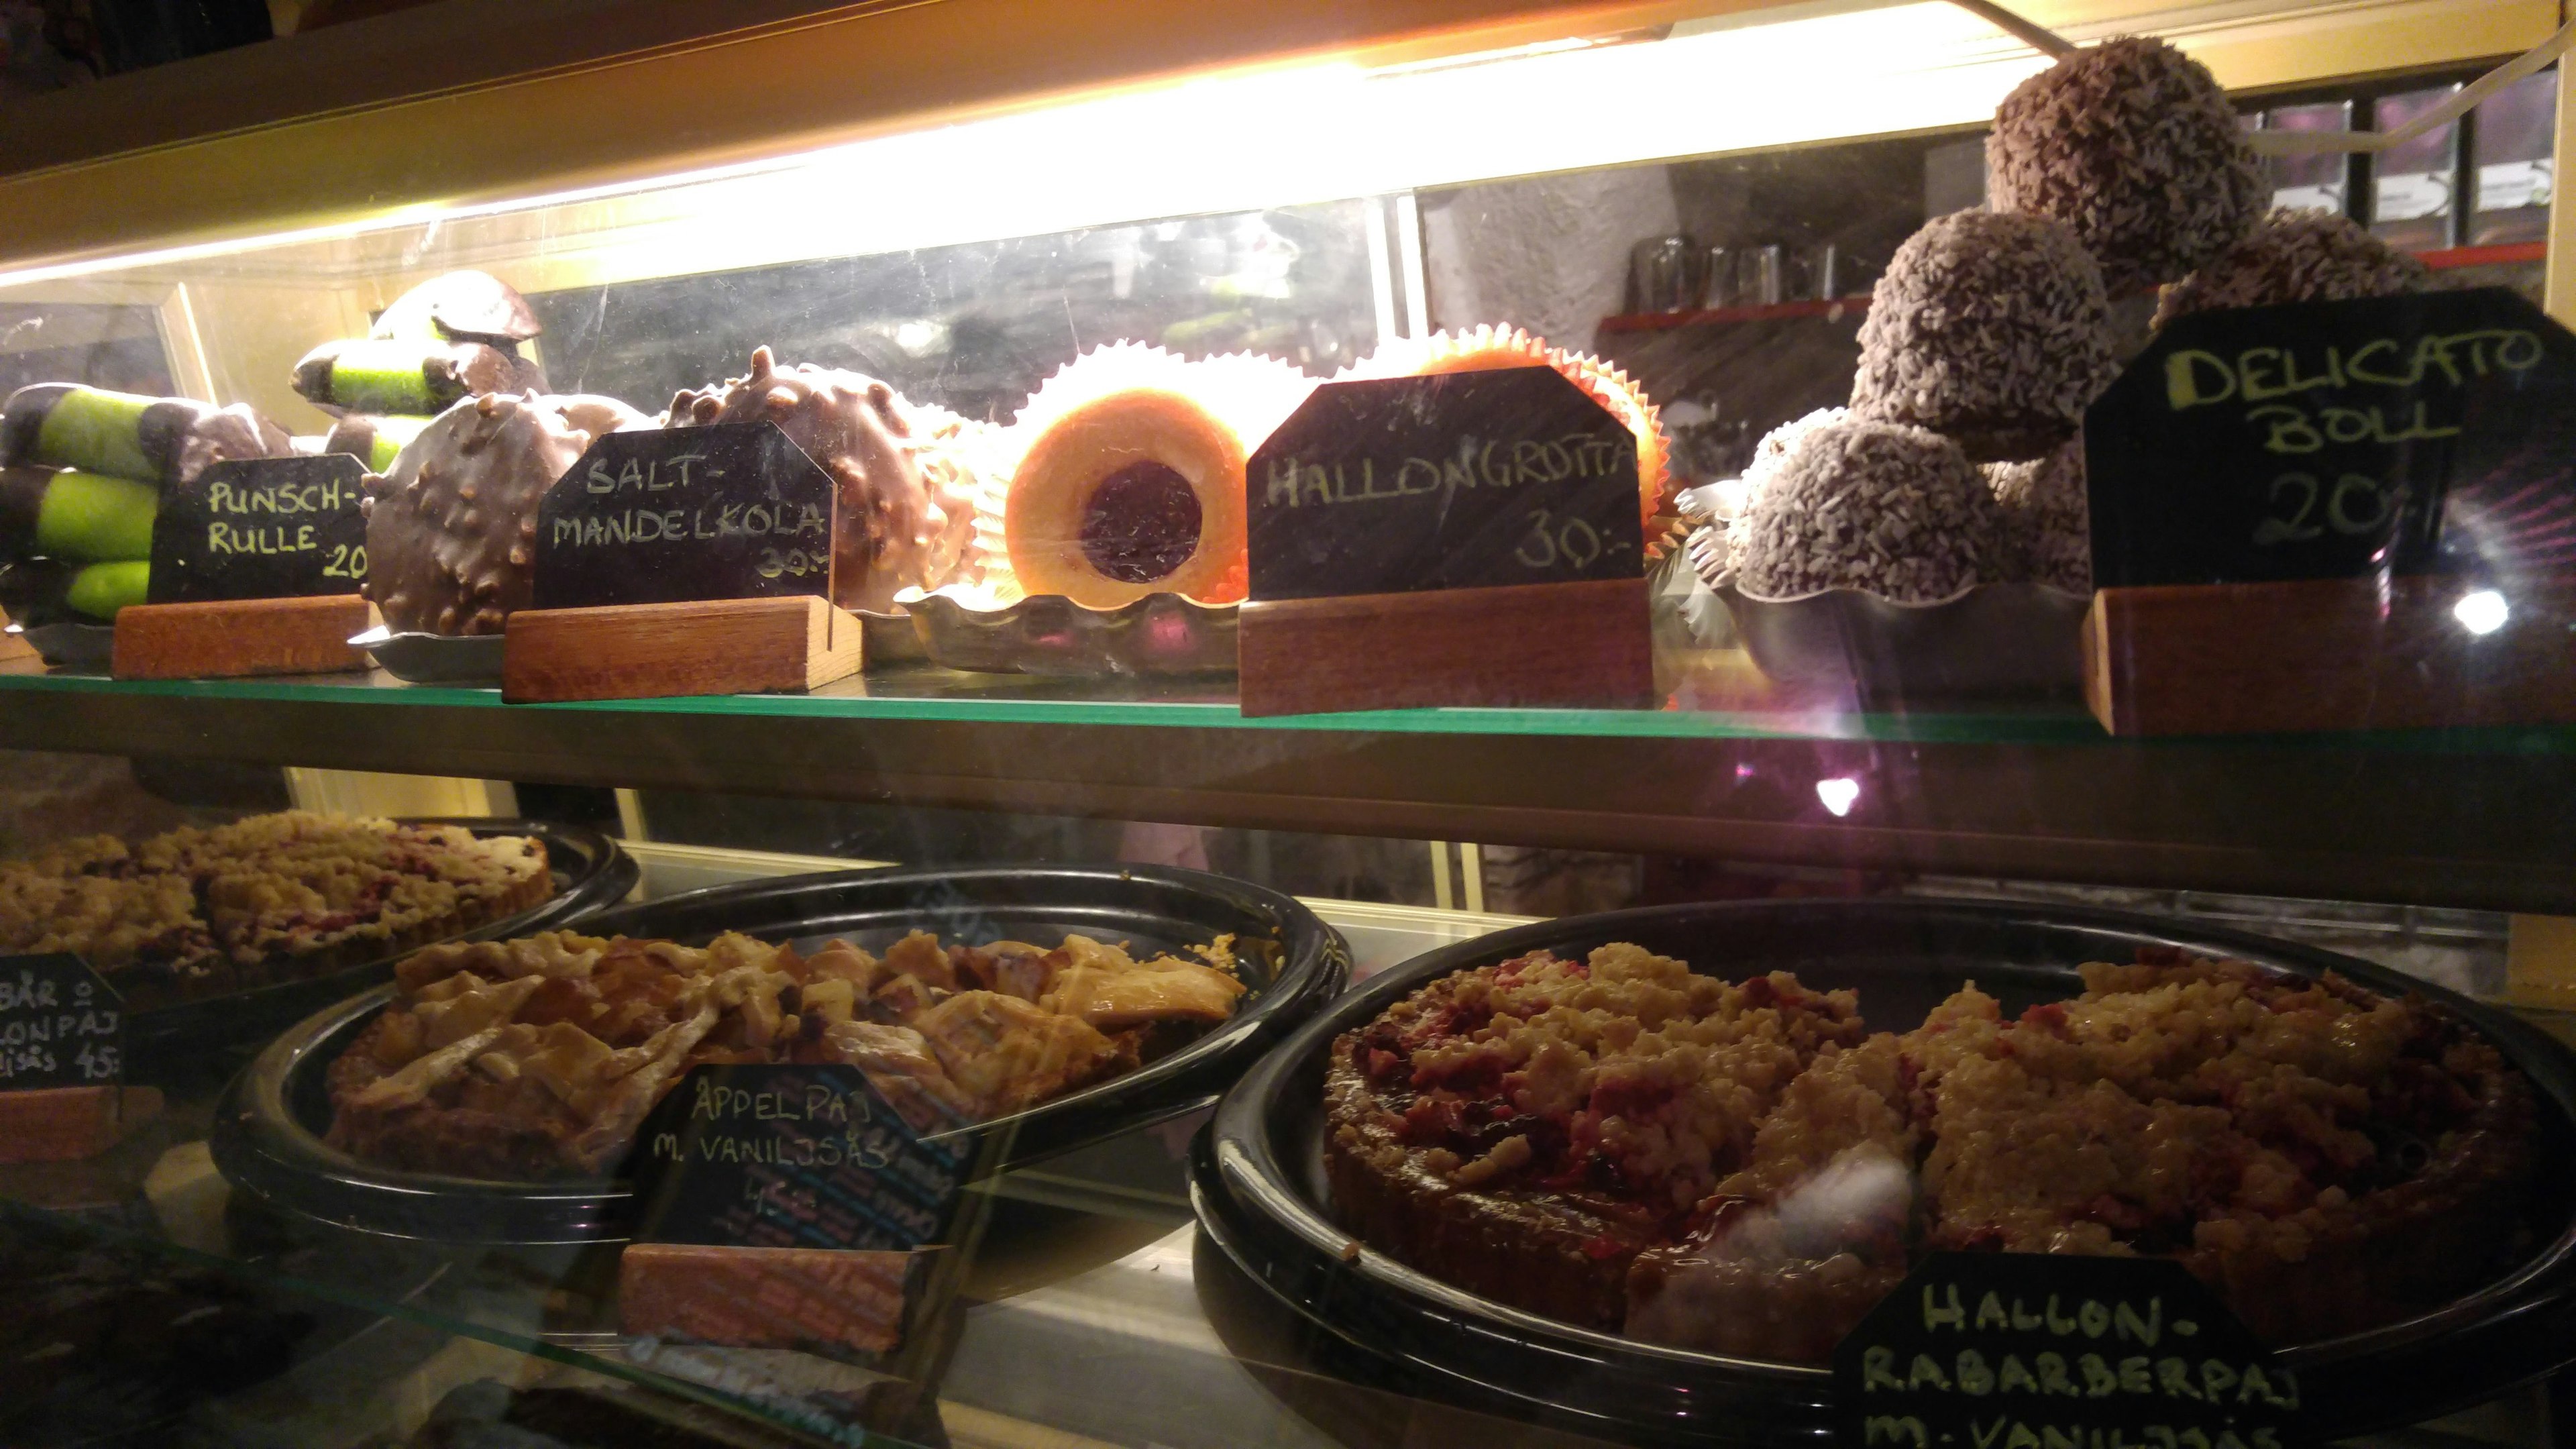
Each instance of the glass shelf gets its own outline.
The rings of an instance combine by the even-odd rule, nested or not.
[[[2117,741],[2077,712],[1854,714],[1828,708],[1609,710],[1443,709],[1244,720],[1222,682],[1126,687],[927,670],[862,677],[804,696],[764,695],[515,707],[490,689],[404,686],[382,674],[237,681],[132,682],[26,671],[0,673],[0,746],[519,781],[752,794],[1312,832],[1717,857],[1787,864],[2576,914],[2576,819],[2556,804],[2576,795],[2576,730],[2535,728]],[[1741,681],[1718,668],[1685,672],[1676,696],[1713,704]]]
[[[1476,736],[1626,739],[1843,740],[1891,743],[2206,748],[2204,740],[2116,741],[2076,703],[1886,711],[1847,709],[1824,697],[1799,698],[1715,657],[1682,670],[1662,709],[1475,707],[1379,710],[1252,718],[1241,715],[1229,680],[1061,680],[916,667],[852,677],[803,694],[748,694],[505,706],[496,687],[407,684],[382,671],[260,679],[120,681],[94,675],[0,666],[0,695],[57,694],[358,707],[374,705],[851,721],[899,721]],[[2576,726],[2532,726],[2380,731],[2257,737],[2264,744],[2448,753],[2576,753]]]

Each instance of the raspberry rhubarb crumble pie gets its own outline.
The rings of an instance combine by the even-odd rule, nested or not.
[[[544,844],[533,837],[479,837],[461,827],[290,811],[251,817],[222,827],[177,829],[130,846],[110,835],[69,840],[31,858],[0,863],[0,952],[76,951],[119,988],[130,1010],[308,977],[386,957],[505,919],[546,901],[555,891]]]
[[[1364,1241],[1429,1274],[1506,1304],[1594,1329],[1728,1355],[1815,1362],[1929,1249],[2168,1255],[2220,1291],[2255,1331],[2284,1345],[2339,1335],[2437,1305],[2480,1282],[2517,1229],[2532,1169],[2531,1087],[2490,1044],[2432,1003],[2173,951],[2081,968],[2082,994],[2010,1017],[1971,984],[1908,1034],[1866,1033],[1854,992],[1814,992],[1783,972],[1731,984],[1625,944],[1570,962],[1543,952],[1437,979],[1335,1043],[1326,1083],[1326,1167],[1340,1219]]]

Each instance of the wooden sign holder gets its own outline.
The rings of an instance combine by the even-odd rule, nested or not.
[[[51,1088],[0,1094],[0,1163],[77,1161],[101,1154],[159,1116],[164,1100],[157,1088],[100,1085]]]
[[[1647,584],[1642,578],[1247,602],[1238,613],[1241,713],[1247,717],[1353,710],[1442,706],[1648,706],[1654,695]]]
[[[2576,652],[2569,649],[2576,618],[2576,582],[2557,581],[2510,590],[2504,623],[2487,634],[2474,633],[2454,610],[2477,585],[2443,575],[2231,585],[2167,586],[2107,589],[2096,594],[2083,634],[2086,700],[2093,713],[2113,735],[2135,736],[2576,723]]]
[[[505,625],[502,693],[509,703],[805,691],[844,677],[863,667],[862,632],[858,618],[815,595],[517,611]]]
[[[120,679],[225,678],[364,670],[367,656],[346,642],[375,623],[374,608],[359,594],[134,605],[117,612],[110,673]]]
[[[40,659],[40,653],[20,635],[0,632],[0,663]],[[0,630],[4,630],[11,621],[5,610],[0,610]]]

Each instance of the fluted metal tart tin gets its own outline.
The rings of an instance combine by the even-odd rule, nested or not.
[[[136,1073],[148,1081],[160,1060],[202,1045],[228,1045],[256,1039],[324,1006],[389,978],[399,954],[339,967],[320,974],[130,1013],[128,1031]],[[589,828],[530,820],[483,817],[408,818],[406,824],[462,826],[478,837],[533,836],[545,845],[555,893],[538,905],[449,938],[467,940],[495,939],[565,925],[619,903],[636,885],[641,869],[610,836]]]
[[[1814,989],[1857,988],[1871,1028],[1905,1030],[1970,979],[2013,1012],[2080,992],[2079,962],[2131,960],[2140,946],[2177,946],[2313,977],[2331,970],[2376,992],[2421,994],[2488,1038],[2533,1081],[2539,1114],[2533,1203],[2524,1237],[2499,1246],[2493,1281],[2439,1309],[2362,1333],[2283,1349],[2282,1360],[2297,1372],[2317,1442],[2424,1420],[2576,1362],[2576,1057],[2544,1033],[2456,994],[2347,956],[2250,935],[2115,911],[1920,899],[1699,904],[1572,917],[1509,930],[1421,956],[1374,978],[1299,1029],[1230,1089],[1193,1148],[1192,1195],[1203,1231],[1264,1290],[1308,1325],[1325,1356],[1401,1387],[1615,1439],[1656,1444],[1828,1442],[1833,1428],[1832,1378],[1826,1369],[1662,1347],[1537,1316],[1454,1288],[1359,1243],[1336,1223],[1322,1164],[1323,1082],[1332,1042],[1432,979],[1544,948],[1575,959],[1608,942],[1631,942],[1733,979],[1788,969]]]
[[[948,594],[906,594],[903,600],[932,663],[963,671],[1066,677],[1172,677],[1235,673],[1237,606],[1205,604],[1176,594],[1152,593],[1116,609],[1093,609],[1060,595],[1033,595],[996,609],[974,609]]]
[[[727,930],[807,946],[838,936],[879,952],[917,928],[951,942],[1014,939],[1050,944],[1072,931],[1146,952],[1178,950],[1233,932],[1239,969],[1251,988],[1234,1015],[1179,1049],[1125,1075],[1062,1096],[1022,1113],[968,1128],[985,1171],[1005,1170],[1204,1107],[1271,1044],[1344,989],[1350,957],[1339,935],[1291,897],[1231,878],[1172,868],[1034,866],[958,870],[882,870],[833,872],[711,888],[582,920],[584,933],[706,941]],[[389,985],[322,1009],[283,1033],[225,1089],[210,1137],[215,1164],[234,1186],[283,1209],[363,1231],[457,1243],[575,1243],[624,1237],[632,1196],[618,1180],[507,1182],[403,1171],[367,1163],[323,1141],[332,1115],[325,1080],[329,1065],[393,996]]]
[[[1870,704],[2028,698],[2078,698],[2082,687],[2081,629],[2091,598],[2032,583],[1976,585],[1952,599],[1926,604],[1899,603],[1851,589],[1836,589],[1779,601],[1751,596],[1729,578],[1712,587],[1733,620],[1737,636],[1765,676],[1785,684],[1843,690]]]

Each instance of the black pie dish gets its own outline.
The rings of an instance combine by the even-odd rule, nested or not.
[[[2455,1013],[2530,1077],[2536,1096],[2535,1184],[2525,1234],[2500,1248],[2491,1282],[2439,1309],[2380,1328],[2285,1349],[2281,1359],[2298,1372],[2315,1442],[2416,1422],[2481,1401],[2576,1361],[2576,1057],[2545,1034],[2456,994],[2350,957],[2250,935],[2110,911],[1973,901],[1862,901],[1699,904],[1568,918],[1514,929],[1421,956],[1377,977],[1305,1025],[1236,1083],[1192,1148],[1192,1197],[1203,1232],[1253,1281],[1309,1327],[1321,1358],[1360,1361],[1385,1380],[1483,1408],[1620,1440],[1653,1444],[1827,1442],[1833,1434],[1832,1379],[1827,1369],[1670,1349],[1537,1316],[1454,1288],[1357,1242],[1335,1222],[1322,1168],[1322,1085],[1332,1042],[1431,979],[1545,948],[1573,958],[1609,942],[1630,942],[1737,978],[1784,968],[1815,989],[1857,987],[1870,1028],[1905,1030],[1970,977],[2012,1011],[2079,991],[2074,965],[2089,960],[2129,961],[2141,945],[2175,945],[2313,977],[2329,970],[2384,994],[2416,993]]]
[[[710,888],[573,922],[585,934],[666,938],[699,944],[727,930],[806,946],[837,936],[879,951],[918,927],[951,942],[1017,939],[1049,944],[1071,931],[1152,951],[1176,950],[1234,932],[1238,966],[1251,988],[1231,1018],[1138,1070],[962,1132],[1005,1140],[983,1170],[1002,1171],[1201,1108],[1285,1033],[1344,989],[1350,957],[1339,935],[1289,896],[1225,877],[1167,867],[1046,867],[844,871]],[[325,1080],[330,1063],[394,995],[388,984],[314,1013],[274,1041],[224,1090],[209,1139],[216,1166],[231,1183],[276,1207],[361,1231],[455,1243],[557,1244],[612,1240],[625,1236],[633,1201],[625,1183],[613,1181],[506,1182],[402,1171],[365,1162],[324,1142],[331,1115]]]
[[[159,1067],[185,1065],[171,1059],[199,1048],[229,1045],[273,1032],[327,1004],[389,979],[401,952],[370,961],[334,968],[322,974],[130,1012],[127,1023],[129,1050],[138,1080],[151,1080]],[[446,939],[491,939],[561,926],[616,904],[634,889],[641,869],[608,835],[590,828],[528,820],[482,817],[405,818],[403,824],[463,826],[478,837],[531,836],[544,842],[555,894],[531,908]]]

